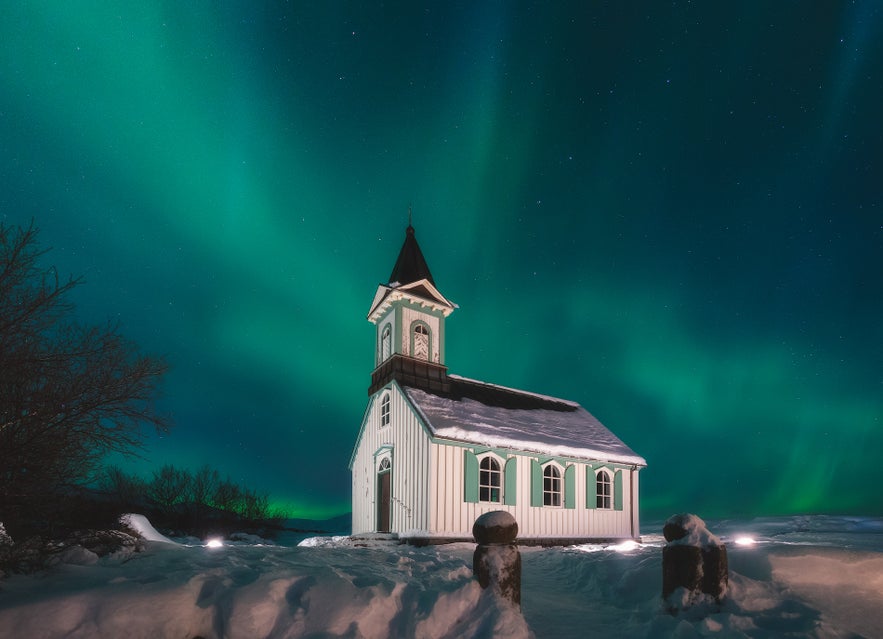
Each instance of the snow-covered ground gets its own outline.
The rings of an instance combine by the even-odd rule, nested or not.
[[[83,565],[65,564],[39,576],[11,576],[0,582],[0,637],[176,637],[181,639],[223,637],[558,637],[883,637],[883,519],[815,516],[752,520],[708,522],[709,529],[727,544],[730,563],[730,594],[720,609],[695,610],[674,617],[664,612],[661,603],[661,524],[645,527],[643,545],[591,546],[550,549],[523,548],[522,614],[479,589],[471,574],[472,545],[462,544],[424,548],[355,544],[347,538],[323,538],[298,547],[262,544],[254,537],[212,548],[187,539],[185,544],[150,541],[145,552],[104,558]]]

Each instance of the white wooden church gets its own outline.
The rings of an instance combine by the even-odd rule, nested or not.
[[[350,461],[352,476],[352,534],[395,533],[418,543],[471,538],[472,525],[478,516],[493,509],[511,512],[519,526],[519,543],[572,543],[588,540],[637,538],[639,534],[638,474],[647,463],[577,403],[486,383],[449,374],[445,362],[446,319],[457,307],[439,292],[418,244],[411,224],[388,283],[379,285],[367,317],[376,327],[375,368],[372,374],[368,403]]]

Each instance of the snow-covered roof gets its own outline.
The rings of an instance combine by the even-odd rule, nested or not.
[[[627,446],[589,412],[574,402],[490,384],[449,374],[450,388],[449,392],[432,392],[424,389],[402,385],[403,390],[434,437],[482,446],[514,449],[548,455],[632,464],[646,466],[646,461]]]

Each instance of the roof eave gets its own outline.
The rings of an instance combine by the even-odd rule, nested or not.
[[[450,443],[462,446],[478,446],[508,450],[515,453],[551,457],[562,457],[586,462],[619,464],[625,466],[633,466],[643,468],[647,466],[646,460],[638,455],[630,456],[613,454],[607,455],[599,451],[592,451],[585,448],[585,453],[580,453],[576,450],[570,453],[564,454],[551,451],[540,443],[536,443],[535,447],[528,446],[516,447],[509,445],[502,445],[489,441],[470,440],[463,438],[456,438],[448,436],[437,435],[427,416],[417,407],[431,435],[433,443]]]
[[[446,317],[455,310],[456,305],[445,298],[429,281],[424,279],[407,285],[394,287],[383,285],[379,286],[367,318],[371,322],[376,324],[394,302],[402,299],[407,298],[442,314]],[[410,293],[409,289],[421,285],[428,289],[435,299],[431,299]]]

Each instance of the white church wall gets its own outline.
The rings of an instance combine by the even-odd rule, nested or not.
[[[428,531],[429,523],[427,514],[429,461],[431,444],[428,436],[422,428],[396,385],[392,384],[376,394],[366,415],[352,467],[353,513],[353,534],[377,531],[377,478],[378,460],[386,454],[391,458],[391,476],[390,532]],[[390,424],[381,426],[381,404],[383,395],[388,392],[390,397]]]
[[[502,509],[513,515],[519,526],[519,538],[531,537],[552,538],[630,538],[639,534],[637,508],[632,509],[632,494],[637,499],[637,472],[622,467],[622,510],[591,508],[586,507],[586,475],[588,464],[575,462],[574,508],[543,506],[531,506],[531,460],[540,457],[509,453],[507,457],[516,457],[517,488],[516,505],[505,505],[505,494],[500,503],[482,502],[473,503],[465,501],[464,446],[437,443],[432,445],[432,475],[430,489],[430,528],[437,536],[470,537],[473,522],[483,513]]]
[[[545,461],[545,458],[504,452],[505,458],[516,458],[516,505],[507,505],[505,493],[500,503],[479,502],[473,503],[465,501],[464,450],[476,450],[455,444],[433,443],[397,386],[393,384],[377,394],[368,411],[352,467],[353,511],[353,534],[377,531],[377,470],[380,457],[388,454],[392,464],[391,485],[390,528],[392,532],[424,533],[435,536],[470,537],[473,523],[483,513],[494,510],[509,511],[519,524],[519,537],[568,538],[574,537],[629,538],[639,533],[638,509],[631,506],[638,495],[638,471],[620,467],[622,486],[622,510],[586,508],[587,472],[595,473],[587,463],[571,462],[574,466],[574,508],[531,505],[531,459]],[[381,399],[387,391],[390,396],[390,424],[381,427]],[[504,474],[501,485],[507,485]]]

